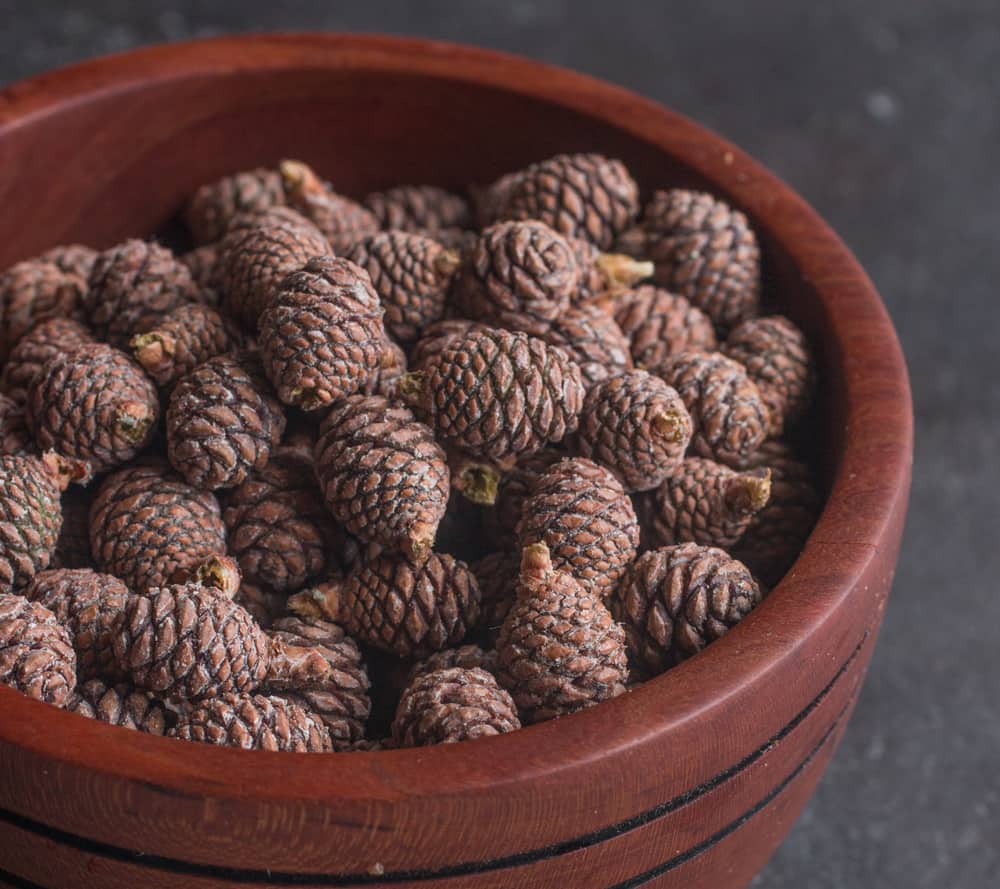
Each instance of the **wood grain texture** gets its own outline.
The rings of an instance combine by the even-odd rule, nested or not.
[[[134,233],[157,231],[197,184],[227,172],[298,155],[352,195],[398,182],[481,183],[521,164],[564,150],[598,150],[624,158],[645,189],[677,184],[709,187],[747,211],[763,237],[768,294],[817,342],[825,380],[813,436],[830,485],[830,500],[799,561],[766,601],[739,627],[697,657],[621,698],[580,714],[499,738],[440,748],[322,757],[191,747],[86,721],[0,689],[0,870],[43,886],[393,885],[410,887],[701,886],[723,889],[745,885],[788,830],[835,748],[868,663],[891,583],[909,491],[913,427],[905,366],[891,324],[870,282],[838,238],[794,193],[735,147],[655,103],[584,76],[501,54],[423,41],[332,34],[222,39],[156,48],[93,62],[18,84],[0,94],[0,268],[64,240],[105,246]]]

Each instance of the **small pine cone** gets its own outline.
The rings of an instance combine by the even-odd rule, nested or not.
[[[286,612],[287,596],[282,593],[275,593],[266,588],[244,581],[234,599],[235,602],[245,608],[262,628],[266,629],[271,627],[274,621]]]
[[[124,583],[111,575],[100,574],[88,569],[58,569],[39,572],[24,591],[25,598],[38,602],[50,610],[69,632],[77,658],[77,671],[80,682],[97,677],[116,677],[116,668],[112,646],[114,622],[123,609],[129,592]]]
[[[407,685],[411,685],[418,676],[440,670],[457,668],[468,669],[481,669],[488,673],[494,674],[496,670],[496,650],[486,650],[475,644],[466,644],[456,648],[446,649],[432,654],[416,662],[410,669],[407,680]]]
[[[624,293],[615,295],[609,307],[622,331],[630,343],[631,355],[636,365],[647,369],[656,366],[671,356],[686,351],[715,351],[718,343],[712,323],[707,315],[684,298],[652,285],[643,285]]]
[[[379,368],[385,346],[383,311],[367,272],[346,259],[323,257],[312,260],[284,280],[274,299],[260,317],[260,346],[266,370],[282,401],[308,411],[318,409],[359,391],[367,378]]]
[[[467,200],[460,195],[432,185],[402,185],[379,192],[371,193],[364,198],[363,204],[376,218],[382,229],[412,232],[432,232],[442,229],[456,228],[463,229],[469,228],[472,223],[471,209]]]
[[[331,190],[306,164],[296,161],[282,161],[280,168],[287,203],[313,222],[328,240],[334,254],[346,254],[363,238],[379,231],[380,225],[374,214],[362,205]]]
[[[123,353],[109,345],[94,343],[81,346],[50,359],[31,383],[26,397],[26,417],[37,444],[43,449],[53,449],[64,455],[88,462],[95,475],[131,460],[141,452],[151,440],[159,413],[159,403],[155,387],[138,366]]]
[[[795,422],[804,414],[812,394],[814,371],[810,349],[803,333],[790,321],[782,316],[772,316],[745,321],[731,331],[723,348],[726,355],[744,366],[750,379],[757,387],[768,410],[771,421],[771,435],[780,435],[786,426]]]
[[[234,692],[250,692],[262,682],[267,672],[270,650],[269,640],[247,611],[231,600],[197,584],[181,584],[153,589],[145,595],[130,596],[116,622],[113,637],[114,656],[120,670],[138,687],[168,696],[192,699]]]
[[[222,283],[220,279],[220,248],[218,243],[209,243],[193,249],[179,256],[179,260],[188,267],[193,280],[201,290],[198,297],[199,303],[210,303],[213,307],[217,306]],[[204,296],[205,291],[210,291],[215,295],[209,301]]]
[[[260,168],[234,174],[202,186],[192,195],[183,213],[184,220],[197,244],[208,244],[218,241],[226,232],[234,218],[240,214],[259,214],[286,203],[280,175],[276,170]]]
[[[166,733],[171,717],[163,703],[148,692],[123,684],[110,685],[100,679],[93,679],[80,686],[77,697],[68,709],[79,714],[113,725],[161,736]]]
[[[444,451],[434,440],[431,430],[415,420],[408,408],[393,405],[380,396],[351,396],[338,403],[323,421],[316,449],[315,468],[327,507],[349,532],[363,539],[401,550],[415,560],[423,559],[432,548],[438,526],[447,508],[449,493],[449,473]]]
[[[330,244],[315,225],[300,214],[286,207],[276,207],[252,218],[238,217],[219,247],[219,266],[217,274],[222,286],[222,310],[249,331],[255,331],[261,314],[275,296],[287,275],[300,269],[312,259],[331,254]]]
[[[588,593],[604,599],[611,593],[637,553],[640,537],[639,524],[631,502],[619,482],[609,470],[585,458],[578,457],[559,461],[538,479],[524,505],[519,528],[519,549],[535,544],[546,544],[554,570],[570,573]]]
[[[590,305],[569,306],[542,337],[551,345],[562,347],[579,366],[584,383],[588,388],[596,383],[629,370],[633,367],[629,341],[612,317],[598,307]]]
[[[107,476],[100,485],[91,507],[90,532],[92,554],[98,570],[120,577],[134,594],[138,595],[167,584],[177,571],[194,565],[211,555],[225,552],[225,530],[218,502],[213,494],[193,488],[185,482],[164,463],[157,461],[129,466]]]
[[[486,328],[457,339],[428,363],[421,379],[412,386],[401,384],[401,395],[417,404],[429,416],[438,436],[452,446],[486,460],[510,464],[522,454],[541,449],[548,443],[558,442],[576,429],[584,393],[580,369],[561,349],[524,334]]]
[[[90,490],[75,486],[62,493],[61,504],[63,522],[50,564],[51,568],[70,569],[91,568],[93,563],[90,547],[89,524],[89,514],[92,498]]]
[[[512,327],[533,335],[542,335],[568,307],[573,293],[579,288],[580,270],[569,242],[543,223],[535,221],[497,223],[483,232],[474,248],[465,258],[465,263],[455,285],[457,306],[465,316],[503,327]]]
[[[624,631],[599,598],[586,592],[571,575],[554,570],[545,544],[538,544],[524,549],[516,602],[508,614],[497,641],[499,683],[511,693],[524,723],[536,723],[584,708],[624,693],[628,674]]]
[[[713,461],[690,456],[684,460],[679,469],[648,497],[643,513],[643,532],[649,549],[689,542],[728,549],[737,543],[750,525],[754,515],[764,508],[770,496],[770,476],[768,470],[760,469],[737,472]]]
[[[574,442],[575,451],[598,462],[612,471],[630,492],[649,490],[659,485],[678,467],[691,440],[693,425],[687,409],[677,392],[660,379],[642,370],[633,370],[595,384],[588,390]]]
[[[0,365],[7,361],[11,350],[21,337],[39,322],[54,317],[68,317],[75,314],[87,287],[87,280],[75,274],[63,271],[54,263],[41,260],[28,260],[14,265],[0,276]]]
[[[397,340],[405,343],[417,340],[425,327],[439,319],[443,314],[448,289],[461,261],[458,254],[444,248],[431,238],[409,232],[389,231],[371,235],[358,242],[347,257],[367,272],[385,311],[384,324],[388,333]]]
[[[281,406],[270,394],[256,353],[250,351],[217,356],[200,365],[177,383],[171,394],[166,415],[167,451],[170,464],[193,486],[205,490],[234,487],[242,483],[250,473],[265,466],[272,450],[278,446],[286,422]]]
[[[499,210],[499,218],[522,220],[529,219],[544,222],[563,235],[586,239],[604,251],[610,249],[619,234],[633,223],[639,211],[639,194],[637,185],[621,162],[595,154],[562,154],[530,166],[513,182]]]
[[[44,262],[50,262],[54,264],[64,273],[76,276],[85,282],[88,280],[94,264],[99,254],[94,248],[78,244],[70,244],[53,247],[42,254],[37,258]]]
[[[132,338],[129,344],[136,361],[160,387],[168,388],[199,365],[215,357],[241,348],[245,341],[241,331],[230,321],[208,306],[198,303],[190,303],[181,306],[162,318],[151,330]]]
[[[555,464],[566,458],[567,454],[551,449],[545,449],[521,457],[511,469],[503,475],[499,483],[495,505],[494,518],[501,547],[511,549],[517,544],[517,528],[522,516],[524,503],[530,495],[537,480]]]
[[[610,292],[616,293],[624,289],[633,288],[643,280],[652,276],[654,269],[652,262],[636,260],[631,256],[621,253],[603,253],[589,241],[579,238],[569,238],[568,241],[574,253],[580,272],[580,285],[571,298],[572,302],[577,305],[587,304],[601,296]]]
[[[655,192],[645,210],[643,224],[646,234],[646,255],[656,266],[654,282],[684,297],[707,314],[722,332],[730,329],[758,312],[761,286],[760,252],[756,237],[744,214],[710,194],[679,189]]]
[[[452,667],[419,674],[404,692],[400,700],[392,727],[393,739],[401,747],[413,747],[457,742],[502,734],[522,728],[514,702],[508,692],[499,687],[493,675],[479,668]]]
[[[379,367],[369,375],[359,394],[366,395],[379,395],[391,401],[396,401],[400,382],[407,371],[407,360],[405,351],[386,335],[383,342]]]
[[[746,616],[761,600],[761,591],[748,569],[721,549],[689,542],[645,553],[632,566],[614,595],[611,605],[614,615],[624,625],[630,658],[650,675],[655,675],[697,653],[724,634]]]
[[[37,324],[20,339],[10,353],[0,385],[5,393],[16,402],[23,403],[27,395],[27,389],[46,363],[52,358],[66,353],[81,345],[95,342],[94,338],[85,326],[69,318],[51,318]]]
[[[100,254],[94,263],[87,290],[83,297],[83,308],[88,323],[99,338],[119,348],[125,348],[132,336],[150,329],[165,315],[181,305],[194,299],[199,291],[188,268],[166,248],[154,243],[136,239],[131,239]]]
[[[408,365],[414,371],[424,370],[430,361],[455,342],[472,332],[485,329],[484,325],[471,320],[454,318],[441,320],[430,325],[423,331],[420,339],[416,342],[411,350]]]
[[[23,404],[14,401],[6,395],[0,394],[0,456],[29,456],[36,452],[34,440],[28,428]]]
[[[471,564],[470,568],[477,579],[481,594],[481,613],[480,624],[490,638],[495,638],[516,598],[515,592],[519,571],[519,560],[515,553],[506,551],[498,551],[487,555]],[[487,667],[482,664],[475,664],[493,672],[494,666]],[[467,664],[456,664],[462,666]]]
[[[0,684],[11,687],[33,698],[58,707],[65,707],[71,703],[76,680],[76,658],[68,632],[51,612],[41,604],[31,602],[20,596],[0,592]]]
[[[318,753],[329,752],[333,749],[329,733],[317,715],[304,708],[281,697],[245,694],[228,694],[199,703],[184,714],[169,735],[183,740],[248,749],[306,753]]]
[[[750,381],[741,365],[719,353],[683,352],[669,358],[652,370],[678,393],[688,410],[694,427],[691,442],[691,453],[737,468],[747,465],[768,436],[770,421],[768,410],[756,386]]]

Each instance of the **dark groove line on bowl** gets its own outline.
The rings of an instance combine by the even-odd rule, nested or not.
[[[700,785],[646,811],[612,825],[575,838],[528,851],[477,862],[467,862],[439,868],[389,871],[377,876],[367,873],[318,874],[237,868],[192,862],[155,855],[150,855],[76,835],[0,808],[0,821],[90,854],[126,862],[156,870],[229,880],[233,882],[297,885],[352,886],[412,882],[468,875],[522,866],[571,853],[603,842],[656,820],[701,797],[745,770],[786,737],[812,713],[832,691],[861,651],[871,633],[867,629],[851,653],[815,698],[773,736],[738,762]],[[816,750],[798,767],[803,769]]]
[[[46,889],[44,887],[0,868],[0,887],[10,887],[10,889]]]

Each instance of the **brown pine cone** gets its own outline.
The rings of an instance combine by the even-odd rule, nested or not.
[[[63,522],[50,564],[50,568],[71,569],[91,568],[93,564],[90,547],[89,524],[89,514],[92,498],[90,489],[73,486],[62,493],[61,506]]]
[[[270,651],[269,640],[247,611],[231,600],[197,584],[167,585],[129,598],[116,621],[113,633],[113,650],[118,667],[136,686],[168,696],[192,699],[234,692],[250,692],[263,681],[267,671]]]
[[[56,246],[44,252],[37,258],[41,261],[54,263],[63,273],[77,276],[85,283],[88,279],[99,252],[90,247],[78,244]]]
[[[189,303],[179,307],[165,316],[149,331],[132,338],[129,344],[136,361],[159,386],[168,388],[199,365],[215,357],[241,348],[244,344],[244,338],[240,330],[211,307],[197,303]]]
[[[260,319],[260,346],[267,373],[283,402],[307,410],[315,410],[359,391],[369,376],[379,368],[386,342],[382,308],[367,272],[348,260],[330,257],[312,259],[300,270],[288,276]]]
[[[411,685],[418,676],[436,671],[456,668],[469,669],[476,668],[492,674],[496,671],[496,650],[486,650],[476,644],[466,644],[458,647],[436,652],[414,663],[408,674],[407,685]]]
[[[550,345],[562,347],[572,359],[579,365],[584,383],[588,388],[600,381],[629,370],[633,367],[629,341],[612,317],[604,311],[593,305],[571,306],[557,318],[543,337]]]
[[[114,621],[123,609],[129,592],[124,583],[111,575],[100,574],[88,569],[58,569],[39,572],[24,591],[26,599],[38,602],[50,610],[69,632],[77,658],[77,673],[80,682],[97,677],[116,677],[116,669],[112,647]]]
[[[814,373],[812,357],[804,334],[790,321],[782,316],[772,316],[745,321],[731,331],[723,348],[726,355],[744,366],[750,379],[757,387],[768,410],[771,422],[771,436],[780,435],[784,428],[798,420],[805,412],[812,394]]]
[[[313,258],[330,255],[332,251],[329,243],[316,226],[303,216],[287,207],[276,207],[251,218],[238,217],[219,246],[218,276],[223,293],[221,309],[249,331],[255,331],[261,314],[275,296],[287,275],[300,269]]]
[[[624,289],[635,287],[643,280],[652,276],[654,269],[652,262],[637,260],[623,253],[603,253],[590,241],[579,238],[568,238],[580,271],[580,283],[570,300],[576,305],[585,305],[610,292],[617,293]]]
[[[530,166],[513,181],[497,213],[500,219],[537,220],[545,223],[563,235],[586,239],[604,251],[610,249],[619,234],[632,224],[639,211],[639,194],[637,185],[621,162],[592,153],[588,154],[562,154]]]
[[[58,707],[64,707],[71,703],[73,690],[76,684],[76,658],[68,632],[47,608],[17,595],[0,592],[0,684],[11,687],[30,697]]]
[[[710,194],[679,189],[655,192],[644,212],[643,225],[646,235],[646,255],[656,266],[654,282],[686,298],[695,306],[703,310],[723,333],[759,311],[761,282],[760,271],[760,252],[756,237],[744,214]]]
[[[640,536],[638,521],[631,502],[619,482],[609,470],[585,458],[579,457],[557,462],[535,482],[530,497],[525,501],[519,528],[519,550],[534,544],[546,544],[554,570],[570,573],[588,593],[604,598],[610,594],[637,553]]]
[[[517,542],[517,528],[522,516],[524,503],[530,495],[537,480],[553,465],[566,458],[567,454],[549,448],[520,457],[514,466],[501,477],[498,487],[493,517],[496,527],[499,545],[506,549],[513,549]],[[515,555],[515,570],[519,564],[519,557]]]
[[[28,260],[14,265],[0,276],[0,364],[6,363],[11,350],[21,337],[38,322],[54,317],[68,317],[76,313],[87,286],[87,280],[75,274],[63,271],[53,263],[42,260]]]
[[[119,348],[125,348],[130,338],[151,328],[164,316],[186,302],[194,300],[198,291],[188,268],[167,249],[154,243],[136,239],[131,239],[100,254],[96,259],[82,303],[87,322],[98,337]]]
[[[761,591],[748,569],[721,549],[690,543],[685,543],[645,553],[632,565],[611,601],[612,612],[625,628],[630,657],[647,673],[655,675],[697,653],[731,629],[761,601]]]
[[[259,168],[234,174],[202,186],[194,192],[182,214],[196,244],[207,244],[215,242],[222,238],[234,218],[240,214],[258,214],[286,203],[280,175],[275,169]]]
[[[651,285],[643,285],[634,289],[614,296],[608,307],[630,344],[631,354],[636,365],[648,369],[654,367],[673,355],[686,351],[714,351],[718,344],[712,323],[708,316],[690,304],[687,299]]]
[[[107,476],[98,489],[91,508],[90,521],[91,548],[97,570],[120,577],[134,594],[138,595],[167,584],[177,571],[194,565],[211,555],[225,552],[225,529],[217,500],[213,494],[193,488],[159,460],[124,468]]]
[[[750,525],[754,515],[764,508],[770,495],[770,476],[768,470],[760,469],[737,472],[710,460],[690,456],[684,460],[678,470],[646,498],[644,507],[640,511],[643,516],[643,532],[649,549],[689,542],[728,549],[737,543]]]
[[[513,552],[504,550],[491,553],[472,563],[470,569],[476,577],[481,593],[481,609],[480,625],[490,638],[495,638],[516,598],[516,585],[520,568],[518,556]],[[482,664],[474,664],[493,671],[495,667]],[[463,667],[468,664],[455,664]]]
[[[427,746],[442,743],[453,743],[478,738],[498,735],[522,728],[514,703],[509,694],[499,686],[491,674],[479,668],[452,667],[419,674],[402,694],[392,726],[393,739],[401,747]]]
[[[329,752],[333,749],[329,733],[317,715],[281,697],[256,694],[226,694],[200,703],[181,716],[176,727],[170,732],[171,736],[183,740],[249,749],[307,753]]]
[[[523,554],[516,602],[508,614],[497,641],[499,683],[511,693],[524,723],[531,724],[576,711],[624,693],[628,674],[624,631],[599,598],[588,593],[568,574],[554,570],[545,544],[538,544],[526,548]]]
[[[511,465],[519,456],[558,441],[575,430],[584,395],[580,369],[563,351],[525,334],[487,328],[457,339],[427,364],[420,379],[401,383],[400,394],[428,415],[437,435],[451,446],[495,463]]]
[[[573,441],[575,452],[598,462],[612,471],[629,492],[649,490],[663,482],[679,465],[691,439],[693,428],[692,420],[680,396],[662,380],[642,370],[632,370],[595,384],[588,391],[580,417],[580,426]]]
[[[433,545],[438,526],[447,508],[449,492],[449,473],[444,451],[434,440],[431,430],[415,420],[408,408],[393,405],[380,396],[351,396],[338,403],[323,421],[316,449],[315,468],[327,507],[349,532],[363,539],[401,550],[416,561],[426,557]]]
[[[40,449],[54,449],[64,455],[88,462],[96,475],[130,460],[139,454],[151,440],[159,413],[159,403],[155,387],[138,366],[123,353],[108,345],[95,343],[77,347],[48,361],[31,383],[26,397],[26,419]]]
[[[424,370],[431,360],[442,352],[453,343],[471,332],[485,329],[485,325],[466,319],[453,318],[440,320],[428,326],[422,333],[421,337],[411,349],[408,365],[414,371]]]
[[[289,160],[281,162],[280,169],[287,203],[313,222],[328,240],[334,254],[346,254],[363,238],[379,231],[380,225],[374,214],[360,204],[333,191],[304,163]]]
[[[568,307],[572,296],[579,286],[581,274],[569,242],[543,223],[532,220],[499,223],[484,230],[472,251],[468,254],[455,286],[456,307],[466,316],[501,327],[514,328],[533,335],[542,335]]]
[[[28,456],[34,454],[37,450],[34,440],[27,425],[23,403],[17,403],[5,395],[0,394],[0,455],[7,456]]]
[[[460,262],[459,254],[444,248],[431,238],[410,232],[388,231],[365,237],[355,245],[347,257],[367,272],[385,311],[384,324],[389,334],[401,342],[413,342],[419,338],[423,329],[440,318],[444,310],[447,293]]]
[[[376,218],[382,229],[412,232],[431,232],[451,228],[466,229],[472,225],[471,209],[467,200],[462,196],[433,185],[401,185],[379,192],[370,193],[363,199],[363,204]]]
[[[95,342],[94,338],[85,326],[71,319],[57,317],[40,322],[25,334],[11,350],[0,385],[7,396],[19,403],[25,402],[28,387],[49,359],[66,353],[81,345]]]
[[[693,424],[690,451],[693,455],[709,458],[736,468],[747,465],[768,436],[770,420],[767,408],[756,386],[749,380],[743,366],[719,353],[684,352],[667,359],[652,370],[678,393],[688,410]]]
[[[113,725],[161,736],[165,734],[171,717],[163,703],[149,693],[125,684],[110,685],[100,679],[93,679],[81,685],[73,702],[68,708],[73,712]]]
[[[179,260],[188,267],[193,280],[201,289],[198,298],[198,303],[207,304],[217,308],[222,283],[220,279],[220,268],[219,264],[220,250],[219,244],[214,242],[205,244],[178,256]],[[215,295],[210,298],[205,297],[206,290]]]

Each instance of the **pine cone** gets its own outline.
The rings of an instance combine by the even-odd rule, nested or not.
[[[738,473],[713,461],[690,456],[683,461],[680,468],[649,496],[643,510],[643,530],[650,549],[692,541],[706,546],[731,547],[743,536],[755,514],[765,507],[770,495],[770,478],[767,470],[757,469]]]
[[[448,468],[444,452],[427,427],[416,421],[408,408],[393,405],[381,397],[350,396],[334,407],[322,423],[316,451],[316,472],[328,508],[350,533],[404,552],[419,561],[430,551],[440,522],[447,508],[449,489]]]
[[[334,192],[305,164],[297,161],[283,161],[280,166],[284,189],[287,203],[312,221],[328,240],[334,254],[348,253],[361,239],[378,231],[380,226],[374,214],[360,204]]]
[[[7,362],[10,351],[20,338],[39,322],[54,317],[67,317],[74,314],[87,288],[87,281],[75,274],[65,272],[53,263],[40,260],[28,260],[14,265],[0,276],[0,364]]]
[[[519,729],[521,725],[514,703],[509,694],[499,687],[491,674],[479,668],[454,667],[420,674],[404,692],[400,700],[392,727],[393,740],[400,746],[411,747],[456,742],[501,734]]]
[[[202,186],[193,194],[184,211],[183,218],[197,244],[207,244],[218,241],[226,232],[233,219],[240,214],[259,214],[286,203],[280,175],[276,170],[260,168],[234,174]]]
[[[14,402],[23,403],[27,395],[27,389],[49,359],[70,352],[77,346],[95,342],[89,330],[78,322],[68,318],[57,317],[40,322],[19,339],[11,351],[3,370],[2,389]]]
[[[630,343],[631,355],[637,366],[647,368],[655,367],[673,355],[686,351],[714,351],[718,345],[711,319],[700,310],[694,307],[685,298],[651,285],[645,285],[615,296],[609,307],[622,331]]]
[[[693,425],[690,449],[692,454],[712,459],[735,468],[746,466],[768,436],[770,420],[767,408],[757,388],[747,377],[743,366],[719,353],[682,352],[654,367],[653,372],[674,388],[688,409]]]
[[[562,347],[579,366],[586,387],[631,369],[633,365],[629,341],[612,317],[595,305],[571,306],[555,321],[543,337],[548,344]]]
[[[100,485],[91,508],[90,533],[92,554],[98,570],[118,576],[135,595],[167,584],[177,571],[196,564],[208,556],[225,552],[225,530],[216,498],[209,492],[197,490],[186,483],[163,462],[132,465],[107,476]]]
[[[637,260],[623,253],[603,253],[590,241],[579,238],[568,238],[580,271],[580,285],[570,299],[576,305],[585,305],[604,295],[616,294],[624,289],[635,287],[643,280],[652,276],[655,268],[651,262]]]
[[[155,243],[132,239],[100,254],[94,263],[87,290],[83,296],[82,304],[89,325],[98,337],[119,348],[125,348],[130,338],[151,328],[165,315],[196,297],[198,290],[187,267],[167,249]]]
[[[149,331],[132,338],[129,344],[136,361],[159,386],[168,388],[197,367],[212,358],[241,348],[244,344],[244,337],[237,327],[210,307],[197,303],[189,303],[179,307],[164,317]]]
[[[116,677],[116,670],[112,647],[113,627],[114,621],[123,609],[129,592],[125,584],[113,576],[96,573],[89,569],[58,569],[39,572],[24,591],[26,599],[38,602],[50,610],[69,632],[77,660],[77,673],[80,681],[98,677]]]
[[[564,235],[588,240],[604,251],[610,249],[619,234],[631,225],[639,211],[638,187],[621,162],[595,154],[563,154],[529,166],[512,184],[498,212],[499,218],[521,220],[539,220]]]
[[[457,307],[466,316],[503,327],[514,328],[533,335],[542,335],[569,306],[572,294],[579,288],[580,271],[570,244],[545,224],[535,221],[501,222],[485,230],[466,260],[456,284]]]
[[[280,697],[248,694],[227,695],[202,702],[183,715],[170,735],[179,739],[247,749],[313,753],[329,752],[333,749],[328,731],[317,715]]]
[[[286,207],[277,207],[251,218],[238,217],[219,246],[218,276],[223,290],[222,309],[249,331],[256,330],[259,317],[277,293],[286,276],[300,269],[312,259],[331,254],[330,244],[315,225],[298,213]]]
[[[570,573],[588,593],[603,598],[609,595],[636,555],[639,543],[639,525],[631,502],[619,482],[610,471],[587,459],[579,457],[558,462],[536,481],[530,497],[525,501],[519,528],[519,549],[535,544],[545,544],[554,570]]]
[[[60,245],[49,249],[39,256],[38,260],[54,264],[64,273],[77,276],[85,283],[88,279],[99,253],[94,248],[78,244],[70,244],[68,245]]]
[[[723,635],[751,611],[761,600],[760,590],[748,569],[721,549],[688,543],[644,553],[631,567],[615,594],[611,605],[614,616],[624,624],[630,657],[652,676],[693,655]]]
[[[437,321],[424,329],[420,339],[416,342],[411,351],[408,364],[413,371],[424,370],[430,361],[456,341],[461,339],[472,332],[486,329],[485,325],[470,320],[454,318]]]
[[[645,210],[643,224],[646,234],[646,256],[655,263],[654,282],[686,298],[695,306],[703,310],[720,330],[725,331],[758,313],[760,297],[760,252],[756,237],[745,216],[721,200],[707,193],[675,189],[655,192]]]
[[[457,668],[466,669],[480,669],[491,674],[496,672],[496,650],[485,650],[477,644],[466,644],[461,646],[436,652],[416,662],[410,669],[407,679],[407,685],[411,685],[416,678],[422,675],[442,670]]]
[[[376,218],[382,229],[412,232],[435,232],[439,230],[453,228],[466,229],[472,225],[471,209],[466,199],[459,195],[433,185],[402,185],[380,192],[371,193],[364,198],[363,204]]]
[[[260,318],[260,345],[267,373],[283,402],[312,411],[359,391],[368,377],[379,368],[385,346],[385,332],[382,320],[383,310],[366,272],[348,260],[323,256],[313,260],[284,280],[275,298]]]
[[[0,684],[9,686],[33,698],[62,708],[69,704],[76,681],[76,657],[67,631],[47,608],[16,595],[0,593]]]
[[[262,682],[267,672],[270,649],[268,638],[245,609],[213,591],[194,584],[166,586],[129,598],[117,620],[113,634],[113,649],[118,668],[137,686],[163,695],[191,699],[233,692],[249,692]]]
[[[724,346],[725,355],[745,366],[749,378],[757,387],[769,413],[772,435],[780,435],[784,428],[801,417],[808,406],[813,387],[813,362],[805,335],[790,321],[780,315],[745,321],[731,331]]]
[[[389,334],[401,342],[412,342],[419,338],[423,329],[440,318],[443,313],[448,289],[460,262],[458,254],[444,248],[431,238],[408,232],[388,231],[369,236],[356,243],[348,258],[367,272],[385,311],[384,324]]]
[[[512,694],[523,722],[531,724],[569,713],[617,696],[624,692],[628,674],[624,631],[598,597],[587,593],[570,575],[554,570],[545,544],[540,544],[524,549],[516,603],[508,614],[497,641],[499,683]]]
[[[549,448],[520,457],[514,467],[503,475],[499,483],[493,516],[498,534],[498,543],[502,548],[511,549],[517,544],[517,528],[522,516],[524,505],[538,479],[551,467],[561,460],[566,458],[567,454]],[[519,557],[515,557],[515,578],[519,564]]]
[[[455,340],[426,366],[421,385],[401,389],[402,396],[416,402],[429,416],[438,436],[452,446],[486,460],[510,464],[521,454],[541,449],[547,443],[560,441],[575,430],[584,392],[579,368],[562,350],[521,333],[484,329]]]
[[[520,565],[518,557],[513,552],[499,551],[487,555],[471,564],[470,569],[476,577],[481,592],[481,611],[480,624],[490,638],[495,638],[516,598],[515,594]],[[495,665],[456,663],[455,666],[481,666],[491,672],[495,671]]]
[[[161,736],[166,733],[171,717],[164,705],[149,693],[125,684],[109,685],[100,679],[93,679],[81,685],[72,704],[68,707],[72,712],[113,725]]]
[[[199,303],[206,304],[216,309],[219,299],[219,295],[222,285],[220,278],[220,247],[218,243],[208,243],[182,254],[178,258],[183,264],[187,266],[194,282],[201,289],[197,299]],[[210,291],[213,295],[210,299],[205,296],[205,291]]]
[[[33,455],[37,450],[33,439],[27,425],[23,403],[17,403],[5,395],[0,394],[0,456],[26,456]]]
[[[611,470],[629,491],[648,491],[663,482],[679,465],[690,442],[693,428],[691,417],[679,395],[661,379],[641,370],[633,370],[595,384],[588,391],[580,417],[580,426],[574,440],[575,452],[594,460]]]
[[[43,449],[54,449],[60,453],[89,463],[93,472],[98,474],[132,459],[142,451],[152,438],[159,413],[159,403],[155,387],[138,366],[123,353],[107,345],[94,343],[77,347],[48,361],[31,383],[26,397],[26,417],[38,446]]]
[[[50,564],[50,568],[71,569],[91,568],[93,563],[90,547],[89,524],[89,513],[92,499],[90,490],[75,486],[64,491],[61,498],[62,526]]]

